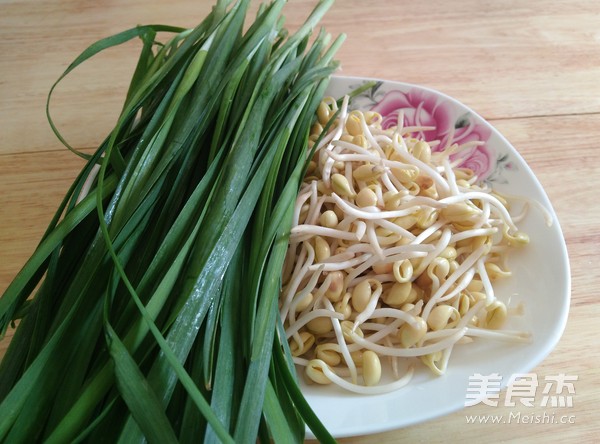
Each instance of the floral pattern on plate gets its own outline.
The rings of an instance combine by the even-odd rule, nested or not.
[[[460,145],[468,142],[477,141],[484,143],[464,150],[452,156],[452,160],[459,160],[458,166],[471,169],[476,173],[479,179],[488,182],[507,183],[507,179],[503,175],[505,170],[513,171],[517,169],[507,154],[497,155],[493,147],[488,142],[491,135],[490,128],[470,113],[458,114],[454,104],[425,89],[417,88],[411,88],[407,90],[400,90],[396,89],[385,92],[381,91],[382,82],[377,82],[374,86],[363,92],[354,98],[353,108],[362,108],[367,107],[383,116],[382,125],[384,129],[396,125],[401,112],[404,117],[403,126],[418,126],[433,127],[434,129],[422,131],[412,135],[427,141],[440,140],[439,144],[433,148],[439,150],[453,143]]]

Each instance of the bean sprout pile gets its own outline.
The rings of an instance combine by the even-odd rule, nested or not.
[[[461,145],[424,140],[423,134],[431,127],[404,127],[402,112],[395,127],[382,129],[382,116],[372,111],[350,110],[346,96],[340,105],[332,98],[325,98],[320,104],[309,142],[312,156],[296,203],[288,253],[284,267],[280,311],[291,353],[309,383],[335,384],[353,392],[371,394],[390,392],[407,384],[417,366],[424,365],[437,375],[444,374],[454,345],[473,341],[476,337],[515,341],[528,341],[527,332],[500,330],[511,310],[495,296],[492,282],[511,275],[507,267],[507,255],[510,249],[528,244],[529,238],[514,225],[523,215],[511,217],[506,198],[479,181],[471,170],[459,167],[462,153],[481,142],[471,142]],[[382,362],[389,362],[394,381],[382,383]],[[323,128],[331,119],[330,128],[323,137]]]

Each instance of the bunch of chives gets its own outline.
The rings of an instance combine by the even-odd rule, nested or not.
[[[250,26],[244,27],[249,0],[218,1],[209,15],[193,30],[157,25],[136,27],[92,44],[69,66],[57,84],[73,69],[102,50],[139,37],[143,44],[122,111],[114,128],[94,154],[86,157],[87,163],[73,183],[34,253],[0,299],[0,334],[19,321],[14,337],[0,366],[0,442],[238,442],[302,442],[306,423],[322,442],[332,439],[311,411],[299,390],[278,317],[278,297],[294,202],[305,168],[307,140],[316,110],[336,64],[333,57],[343,38],[330,42],[326,33],[311,34],[332,1],[321,0],[301,28],[291,36],[283,26],[282,0],[263,5]],[[157,33],[173,33],[169,42],[157,44]],[[61,141],[69,146],[55,128],[48,112],[50,124]]]

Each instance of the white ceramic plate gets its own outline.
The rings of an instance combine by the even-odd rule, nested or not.
[[[524,316],[513,317],[505,328],[527,330],[533,335],[530,343],[506,343],[479,339],[475,343],[455,346],[445,376],[436,377],[423,370],[418,371],[408,386],[393,393],[369,396],[352,394],[333,386],[302,386],[310,404],[329,431],[336,437],[343,437],[375,433],[403,427],[428,420],[464,408],[469,378],[476,373],[487,375],[496,373],[502,376],[502,386],[506,385],[513,375],[530,371],[540,363],[556,345],[564,329],[568,314],[570,295],[570,272],[566,247],[558,221],[545,192],[531,170],[516,150],[498,131],[468,107],[441,93],[419,86],[387,81],[378,81],[377,85],[355,98],[353,108],[375,108],[392,123],[397,119],[398,109],[403,110],[407,124],[417,122],[437,127],[437,138],[443,138],[452,124],[456,128],[454,137],[463,140],[481,140],[486,143],[470,154],[466,163],[495,188],[506,193],[525,196],[541,203],[552,214],[553,224],[548,228],[541,213],[533,208],[525,220],[517,225],[530,236],[530,245],[511,256],[512,277],[495,287],[497,297],[513,306],[523,301],[525,308]],[[371,79],[336,77],[330,84],[328,95],[338,98]],[[436,134],[428,134],[428,141]]]

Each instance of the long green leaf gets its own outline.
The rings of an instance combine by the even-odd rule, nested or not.
[[[144,376],[110,325],[105,324],[108,348],[114,363],[117,387],[140,428],[151,443],[177,443],[177,439],[159,401],[147,382]]]

